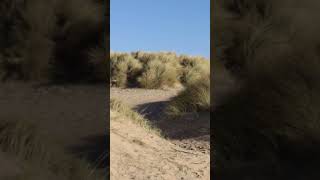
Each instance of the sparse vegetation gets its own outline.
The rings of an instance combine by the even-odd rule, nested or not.
[[[177,86],[181,84],[184,85],[191,84],[204,76],[209,75],[210,73],[210,68],[209,61],[204,58],[200,57],[195,57],[183,55],[179,56],[174,53],[170,52],[149,53],[138,51],[140,52],[124,53],[119,53],[115,52],[111,53],[110,59],[111,63],[111,81],[114,81],[116,86],[121,87],[139,87],[151,89],[155,89],[167,87],[173,87]]]

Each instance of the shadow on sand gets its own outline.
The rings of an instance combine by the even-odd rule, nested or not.
[[[204,136],[210,136],[210,113],[206,112],[201,112],[196,114],[194,113],[189,113],[177,118],[170,117],[166,115],[164,111],[168,101],[158,101],[160,102],[155,102],[139,105],[134,108],[137,112],[141,114],[157,128],[159,128],[166,137],[170,139],[179,140],[197,138],[199,138],[206,141],[210,141],[210,138],[200,138]]]

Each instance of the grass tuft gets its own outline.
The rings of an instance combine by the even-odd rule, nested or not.
[[[182,92],[172,99],[166,109],[166,114],[167,114],[171,116],[180,116],[185,114],[186,113],[204,111],[210,111],[210,81],[209,76],[207,76],[194,83],[188,85]]]
[[[154,126],[151,122],[146,120],[142,115],[134,111],[126,105],[120,101],[119,100],[111,99],[110,104],[110,108],[111,112],[115,112],[121,115],[122,117],[130,119],[132,122],[144,128],[149,131],[154,133],[160,136],[162,136],[160,130]],[[118,119],[116,118],[112,118],[112,120]]]
[[[37,128],[33,123],[27,121],[11,120],[2,120],[0,123],[0,150],[15,156],[20,160],[22,169],[15,179],[34,179],[32,178],[41,179],[70,179],[79,180],[81,179],[86,180],[92,179],[92,177],[100,177],[102,180],[102,175],[96,171],[93,167],[83,160],[76,158],[69,154],[66,154],[58,145],[51,142],[50,139],[41,134]]]

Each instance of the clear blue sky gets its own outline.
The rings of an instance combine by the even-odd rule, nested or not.
[[[110,26],[111,36],[110,34],[111,51],[117,51],[128,52],[140,50],[151,51],[174,51],[180,54],[199,55],[209,57],[210,55],[210,0],[111,0],[110,15],[111,22]]]

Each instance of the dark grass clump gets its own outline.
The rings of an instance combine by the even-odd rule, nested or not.
[[[96,75],[101,70],[95,70],[96,66],[92,63],[87,55],[89,51],[99,45],[104,36],[103,4],[92,0],[70,1],[53,0],[43,1],[39,0],[21,1],[17,0],[11,1],[0,1],[0,9],[4,12],[0,19],[0,35],[1,43],[0,58],[1,80],[7,80],[14,79],[45,82],[49,81],[58,82],[84,82],[91,81],[94,76],[100,81],[100,75]]]
[[[98,178],[102,179],[102,174],[95,171],[94,167],[83,160],[75,158],[71,155],[65,153],[58,145],[53,143],[52,139],[41,133],[33,123],[27,121],[1,120],[0,123],[0,148],[2,152],[8,153],[18,158],[22,169],[15,179],[22,179],[20,178],[31,179],[35,178],[38,179],[76,179],[74,180]]]
[[[96,47],[91,49],[88,54],[89,56],[89,62],[91,66],[92,70],[92,81],[97,82],[107,82],[107,80],[110,76],[108,69],[108,67],[109,67],[107,63],[108,63],[106,56],[105,58],[105,54],[106,54],[104,49],[100,47]]]
[[[214,112],[213,127],[215,155],[214,165],[218,172],[231,172],[236,169],[246,171],[245,165],[259,166],[261,171],[269,164],[281,166],[279,162],[285,160],[292,163],[296,166],[307,163],[312,158],[319,159],[318,150],[320,146],[319,135],[320,112],[318,108],[320,104],[320,84],[318,80],[320,64],[320,57],[317,49],[319,42],[315,40],[307,40],[303,30],[294,34],[288,33],[301,25],[292,23],[290,27],[286,24],[277,27],[277,22],[275,17],[284,18],[273,6],[275,2],[271,1],[226,1],[227,5],[220,9],[221,13],[230,18],[231,22],[237,19],[238,23],[229,25],[235,27],[225,31],[225,41],[217,46],[222,52],[219,58],[225,62],[225,66],[241,81],[241,89],[235,94],[227,99]],[[288,4],[288,8],[292,6]]]
[[[43,142],[44,137],[38,134],[37,130],[34,124],[29,122],[19,121],[10,121],[0,121],[0,143],[2,151],[7,152],[11,152],[16,154],[24,159],[30,158],[34,156],[38,156],[42,159],[47,159],[48,156],[46,146]]]

